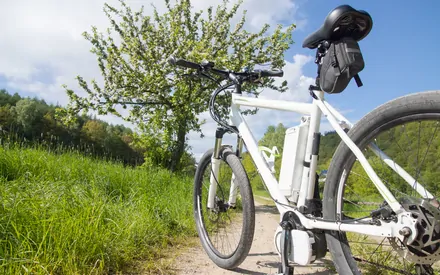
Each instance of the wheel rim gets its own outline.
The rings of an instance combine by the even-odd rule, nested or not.
[[[422,197],[384,162],[382,156],[375,155],[367,146],[372,140],[387,155],[406,170],[436,198],[440,196],[439,184],[440,178],[440,172],[438,159],[440,159],[440,114],[420,114],[403,117],[389,122],[368,134],[359,144],[370,164],[384,183],[398,200],[402,201],[406,198],[414,198],[410,201],[416,201]],[[414,258],[408,257],[404,258],[405,250],[421,258],[426,251],[405,246],[397,239],[379,238],[352,233],[340,233],[341,239],[347,243],[353,256],[349,261],[356,261],[358,266],[362,273],[371,274],[431,274],[440,270],[440,265],[426,262],[422,259],[415,262]],[[381,217],[387,216],[388,207],[383,204],[383,199],[365,173],[355,158],[352,154],[339,179],[340,184],[338,188],[336,214],[343,220],[370,216],[372,210],[385,209]],[[435,252],[435,258],[440,259],[440,243],[428,252]],[[431,210],[436,218],[430,220],[437,220],[437,212]],[[440,231],[440,226],[436,226],[435,232]],[[399,251],[396,246],[400,246],[403,250]]]
[[[216,195],[216,200],[214,209],[207,209],[207,200],[210,182],[210,176],[212,172],[211,166],[211,162],[207,163],[202,176],[197,196],[197,201],[199,217],[200,232],[210,248],[218,257],[226,259],[232,257],[235,253],[239,246],[243,229],[242,208],[239,188],[237,181],[235,190],[237,197],[235,208],[228,206],[232,172],[231,168],[223,160],[220,166],[219,175],[217,179],[218,183]]]

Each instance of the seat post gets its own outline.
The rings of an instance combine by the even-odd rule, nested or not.
[[[327,41],[322,41],[318,46],[316,52],[315,60],[315,64],[317,64],[317,75],[315,81],[315,85],[317,86],[310,86],[309,90],[311,91],[314,90],[320,90],[320,86],[319,82],[320,76],[321,62],[322,58],[326,55],[327,51],[330,46],[330,43]]]

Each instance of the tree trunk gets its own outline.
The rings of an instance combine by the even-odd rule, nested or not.
[[[177,132],[177,139],[176,144],[171,161],[169,169],[173,172],[177,170],[178,166],[180,163],[181,158],[184,152],[185,146],[185,139],[187,131],[186,130],[186,123],[184,122],[180,124],[179,124]]]

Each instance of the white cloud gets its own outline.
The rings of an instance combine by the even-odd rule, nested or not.
[[[266,23],[274,27],[278,22],[286,21],[293,22],[298,8],[297,4],[291,0],[277,0],[276,5],[271,1],[263,0],[246,0],[240,8],[239,11],[240,16],[245,9],[248,17],[247,24],[248,22],[247,28],[255,30],[260,28]],[[210,6],[214,6],[219,4],[223,2],[223,0],[212,0],[208,1],[204,0],[196,0],[191,2],[196,10],[201,9],[205,9]],[[232,1],[230,4],[231,6],[238,1]]]
[[[284,77],[276,81],[280,83],[286,79],[288,82],[288,90],[283,93],[271,90],[264,91],[259,97],[267,99],[282,100],[304,102],[310,102],[311,98],[308,91],[309,86],[314,83],[314,79],[304,75],[302,70],[304,66],[312,60],[312,57],[303,55],[298,55],[298,54],[293,57],[293,62],[286,61],[286,65],[283,69],[284,73]],[[264,133],[268,126],[283,123],[287,128],[298,124],[301,115],[290,112],[260,109],[258,116],[249,117],[248,123],[252,127],[254,127],[259,139]]]
[[[61,84],[76,86],[74,77],[79,74],[92,78],[100,75],[93,55],[89,51],[90,45],[81,35],[83,31],[88,30],[92,24],[102,28],[106,27],[107,21],[102,11],[104,1],[62,1],[64,2],[45,0],[47,1],[8,1],[2,4],[2,8],[0,12],[0,22],[3,27],[0,33],[0,75],[6,78],[8,87],[21,91],[34,93],[48,101],[63,104],[67,104],[67,98]]]
[[[70,1],[48,0],[22,0],[20,1],[3,1],[0,11],[0,23],[2,27],[0,33],[0,79],[4,79],[5,87],[0,87],[20,92],[31,93],[38,97],[45,99],[49,103],[67,104],[67,97],[61,85],[65,84],[79,92],[75,77],[81,74],[87,81],[94,78],[101,79],[95,56],[89,52],[92,45],[82,37],[82,32],[90,30],[92,25],[103,31],[108,25],[108,21],[103,12],[103,6],[105,2],[118,6],[118,0],[84,0]],[[273,26],[280,22],[288,22],[295,23],[298,7],[296,0],[277,0],[276,6],[273,1],[261,0],[244,0],[241,10],[247,10],[247,29],[255,30],[267,23]],[[297,55],[292,63],[288,63],[285,69],[289,82],[290,92],[281,95],[273,94],[269,91],[265,91],[263,95],[272,98],[305,100],[307,93],[303,91],[310,79],[302,76],[301,68],[311,58]],[[150,3],[154,3],[160,12],[165,10],[164,0],[126,0],[131,7],[137,10],[141,5],[145,5],[145,13],[151,13]],[[192,4],[195,10],[205,9],[209,6],[216,6],[224,0],[193,0]],[[250,124],[257,127],[259,133],[265,124],[251,117]],[[123,121],[113,116],[99,116],[113,123],[123,123]],[[190,142],[196,153],[200,153],[202,149],[201,142]],[[190,139],[195,138],[194,133],[190,133]],[[287,120],[282,116],[278,116],[283,121]],[[300,17],[297,22],[305,22]],[[203,127],[213,127],[208,124]],[[263,120],[268,121],[269,117]]]
[[[64,1],[52,0],[45,0],[39,1],[26,0],[22,1],[5,1],[0,12],[0,23],[2,27],[0,35],[0,75],[6,78],[11,88],[24,89],[31,84],[32,91],[38,95],[48,86],[53,85],[54,87],[45,91],[44,99],[65,103],[66,99],[64,92],[59,86],[64,83],[75,85],[74,77],[78,74],[92,78],[99,75],[94,55],[89,53],[90,45],[82,36],[82,32],[90,30],[92,25],[104,30],[108,25],[108,21],[102,10],[105,2],[117,5],[117,1],[93,0]],[[251,29],[260,27],[265,23],[274,24],[282,20],[292,20],[297,8],[293,0],[279,0],[276,6],[265,0],[245,0],[242,7],[248,10],[248,20]],[[136,10],[144,4],[146,13],[152,13],[149,3],[153,3],[162,12],[165,8],[163,0],[146,1],[129,0],[126,2]],[[222,2],[221,0],[193,0],[194,10],[205,9],[209,6],[214,6]],[[45,81],[39,80],[42,76],[46,77]]]

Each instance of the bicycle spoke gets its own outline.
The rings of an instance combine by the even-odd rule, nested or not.
[[[440,130],[439,120],[432,123],[432,121],[419,120],[414,122],[412,121],[400,127],[387,129],[372,139],[376,146],[404,169],[412,174],[415,180],[414,184],[409,184],[391,167],[385,162],[383,155],[368,151],[364,153],[377,175],[398,200],[409,197],[420,198],[419,194],[415,191],[418,186],[415,184],[422,184],[426,191],[433,192],[428,188],[434,186],[432,181],[436,182],[437,177],[430,174],[423,174],[432,163],[427,163],[434,159],[439,147],[437,142]],[[405,255],[409,253],[417,258],[416,249],[409,250],[407,246],[400,242],[396,242],[401,250],[396,250],[396,243],[392,244],[385,238],[369,237],[354,233],[347,233],[347,238],[353,257],[358,263],[362,273],[371,274],[417,274],[416,265],[408,260]],[[354,219],[379,208],[372,207],[378,199],[382,199],[382,206],[384,201],[372,182],[358,162],[354,160],[344,184],[343,193],[343,207],[340,211],[349,218]],[[430,274],[428,270],[421,274]],[[423,271],[428,266],[422,266]],[[358,184],[363,184],[360,188]],[[370,141],[365,143],[370,144]]]
[[[238,194],[239,194],[239,183],[235,177],[232,181],[232,170],[225,162],[221,162],[217,175],[214,175],[210,165],[206,168],[203,179],[202,190],[202,207],[204,214],[202,215],[208,238],[209,238],[213,248],[221,255],[227,256],[233,254],[236,250],[240,242],[241,237],[241,233],[243,229],[243,224],[238,221],[242,219],[242,215],[240,212],[241,207]],[[211,179],[215,180],[217,186],[214,204],[215,204],[213,209],[207,209],[207,202]],[[236,206],[233,208],[229,205],[230,197],[228,197],[233,194],[235,196],[236,202]],[[234,189],[230,190],[233,183]]]
[[[416,183],[417,181],[417,180],[419,176],[421,171],[420,170],[423,165],[430,148],[431,145],[434,139],[434,137],[437,131],[439,122],[437,125],[431,138],[426,150],[423,158],[422,161],[416,170],[417,171],[415,179]]]

